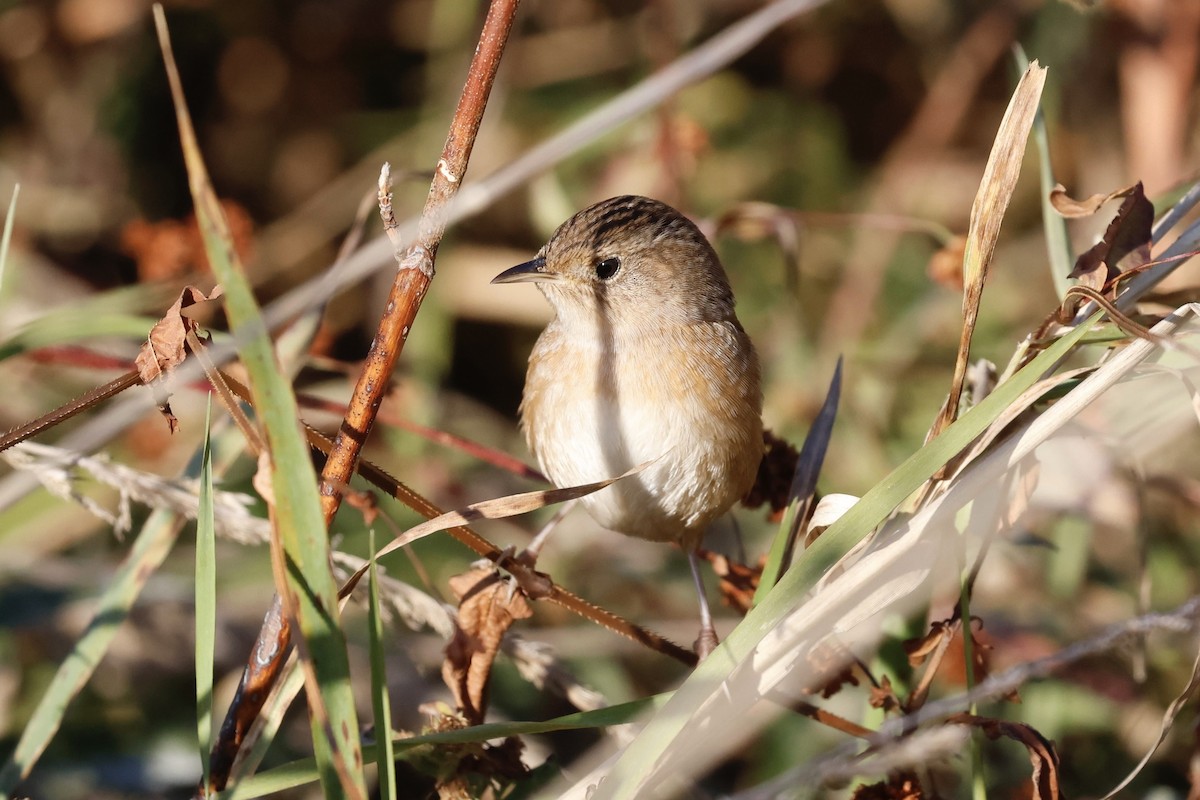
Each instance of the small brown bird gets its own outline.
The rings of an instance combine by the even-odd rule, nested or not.
[[[702,630],[696,649],[704,657],[716,642],[694,554],[709,523],[727,511],[752,486],[763,451],[759,362],[752,344],[735,315],[733,295],[719,257],[696,226],[672,207],[645,197],[621,196],[592,205],[562,224],[533,260],[502,272],[492,283],[536,282],[556,312],[531,353],[521,409],[522,424],[528,444],[545,473],[556,486],[570,486],[611,478],[649,461],[645,469],[581,500],[599,525],[641,539],[677,542],[687,551],[701,597]]]

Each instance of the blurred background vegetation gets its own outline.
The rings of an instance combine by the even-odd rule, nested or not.
[[[1197,164],[1196,89],[1200,5],[1184,0],[958,2],[954,0],[834,0],[780,28],[741,59],[611,133],[450,231],[384,413],[459,435],[529,460],[515,423],[527,352],[550,312],[535,292],[487,285],[491,275],[530,256],[573,211],[612,194],[639,193],[666,199],[708,226],[730,274],[745,324],[764,360],[767,425],[797,445],[822,399],[838,354],[847,357],[842,406],[821,489],[860,495],[921,444],[949,385],[961,319],[953,236],[961,233],[1015,75],[1013,43],[1050,68],[1044,100],[1055,175],[1077,197],[1143,180],[1152,199],[1193,175]],[[0,289],[0,339],[15,344],[0,364],[0,428],[26,421],[116,374],[62,344],[128,361],[142,342],[112,320],[159,316],[184,283],[211,284],[191,222],[187,183],[160,55],[143,0],[0,1],[0,203],[20,184],[14,238]],[[213,180],[230,214],[264,302],[328,267],[385,159],[394,166],[397,212],[419,211],[486,7],[476,0],[300,0],[284,3],[182,0],[165,4],[187,95]],[[41,797],[184,796],[197,774],[192,737],[190,541],[185,537],[65,721],[27,791]],[[480,178],[763,4],[754,0],[524,0],[466,180]],[[1047,530],[1073,546],[1026,548],[984,585],[973,611],[986,621],[995,667],[1027,660],[1136,612],[1143,545],[1156,607],[1195,593],[1196,520],[1152,493],[1133,520],[1070,507]],[[6,753],[126,547],[105,522],[42,491],[8,493],[0,517],[0,753]],[[1121,658],[1027,691],[1020,715],[1059,744],[1065,787],[1073,794],[1103,793],[1130,768],[1156,732],[1161,709],[1186,680],[1187,659],[1166,651],[1140,688]],[[566,521],[540,564],[564,586],[683,642],[694,634],[692,586],[678,551],[600,531],[580,512]],[[1035,157],[1030,157],[1006,220],[972,354],[999,362],[1057,305],[1043,233]],[[615,702],[661,690],[682,675],[668,660],[542,607],[521,632],[552,644],[579,677]],[[386,423],[378,427],[367,454],[445,508],[538,486]],[[219,551],[218,711],[222,713],[272,591],[266,551],[225,542]],[[391,270],[333,299],[299,386],[341,402],[376,326]],[[183,428],[173,437],[153,412],[106,448],[115,461],[172,476],[191,458],[203,429],[203,393],[181,390],[172,401]],[[449,697],[439,678],[440,639],[397,628],[389,658],[397,727],[420,728],[420,704]],[[753,750],[712,777],[713,790],[734,790],[841,739],[807,721],[781,720]],[[536,692],[502,663],[492,695],[495,717],[541,719],[571,710],[565,701]],[[1192,741],[1175,737],[1135,787],[1184,797]],[[455,543],[430,539],[416,548],[435,594],[471,560]],[[997,796],[1017,796],[1026,788],[1025,754],[995,746]],[[755,511],[736,513],[751,561],[764,551],[776,524]],[[533,742],[530,758],[569,758],[592,739],[582,733]],[[526,543],[538,519],[480,526],[499,545]],[[334,530],[343,550],[365,552],[363,522],[344,509]],[[278,745],[272,764],[308,748],[301,711]],[[1071,223],[1077,253],[1103,230],[1107,217]],[[1181,473],[1195,474],[1193,434],[1177,451]],[[248,460],[222,482],[248,492]],[[391,573],[425,586],[416,568],[395,559]],[[113,493],[85,486],[82,491],[111,507]],[[402,528],[416,516],[385,504]],[[338,417],[313,413],[311,421],[330,429]]]

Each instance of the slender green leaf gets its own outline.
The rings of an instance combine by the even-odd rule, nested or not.
[[[369,586],[369,647],[371,663],[371,676],[375,731],[377,743],[376,758],[379,785],[378,796],[384,800],[397,800],[394,767],[394,754],[391,735],[391,715],[383,640],[383,621],[381,612],[376,560],[372,555],[368,574]],[[374,527],[369,530],[369,553],[375,553],[375,538]]]
[[[201,461],[201,470],[196,529],[195,584],[195,656],[197,739],[202,767],[203,787],[209,786],[209,753],[212,747],[212,717],[216,616],[216,580],[215,529],[211,440],[211,394],[206,411],[205,432]]]
[[[71,309],[52,312],[28,324],[0,343],[0,362],[38,348],[77,342],[92,343],[96,337],[110,337],[137,340],[144,339],[157,320],[147,317],[100,310],[90,314],[87,307],[76,307]]]
[[[254,295],[233,245],[228,222],[213,190],[186,106],[161,4],[154,6],[155,19],[176,110],[179,132],[195,210],[208,258],[225,291],[225,306],[247,372],[256,411],[266,434],[275,522],[283,545],[287,586],[278,588],[289,593],[285,606],[294,612],[313,683],[306,683],[315,754],[321,767],[322,784],[326,797],[366,797],[358,722],[352,693],[345,639],[339,621],[336,584],[330,565],[330,547],[317,489],[317,479],[299,423],[299,410],[290,384],[284,379]]]
[[[1060,301],[1064,298],[1071,283],[1068,277],[1074,262],[1065,218],[1054,209],[1050,201],[1051,192],[1057,183],[1051,159],[1048,132],[1043,105],[1039,105],[1033,124],[1033,138],[1039,157],[1040,193],[1042,217],[1052,281]],[[1018,44],[1013,51],[1018,70],[1022,73],[1029,67],[1029,61],[1022,47]]]

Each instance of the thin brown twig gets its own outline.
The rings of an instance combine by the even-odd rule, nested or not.
[[[802,715],[806,716],[831,728],[858,738],[867,739],[874,735],[875,731],[860,725],[849,720],[820,708],[806,701],[797,701],[792,704],[791,709]]]
[[[55,426],[133,386],[139,385],[143,382],[137,370],[133,370],[72,400],[49,413],[29,422],[12,429],[0,436],[0,452],[35,435]]]
[[[235,422],[252,454],[256,457],[264,451],[266,446],[259,431],[250,421],[242,410],[224,375],[215,365],[209,356],[206,348],[194,331],[189,329],[185,335],[188,346],[201,364],[211,385],[223,406]],[[249,389],[241,397],[249,402]]]

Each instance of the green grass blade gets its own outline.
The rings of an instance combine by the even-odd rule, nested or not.
[[[98,311],[91,313],[88,308],[76,306],[71,309],[52,312],[24,326],[0,343],[0,362],[39,348],[78,342],[91,343],[98,337],[112,337],[136,341],[144,339],[157,320],[147,317],[117,312]]]
[[[176,540],[181,526],[172,512],[155,511],[147,520],[134,542],[130,552],[107,589],[99,598],[92,620],[58,669],[26,725],[14,751],[0,769],[0,796],[8,797],[29,773],[60,727],[68,706],[91,677],[146,583],[163,562]]]
[[[541,722],[512,722],[490,723],[461,729],[394,739],[393,748],[398,754],[423,745],[449,745],[479,743],[511,736],[536,735],[564,731],[602,728],[631,722],[648,712],[661,708],[669,698],[669,693],[592,711],[580,712]],[[267,771],[243,780],[235,787],[217,795],[218,800],[247,800],[317,781],[319,776],[314,759],[302,759]],[[376,745],[368,745],[363,748],[365,758],[376,758]]]
[[[390,703],[389,699],[385,655],[383,645],[383,623],[381,611],[376,561],[372,555],[368,574],[369,586],[369,646],[371,665],[371,677],[375,732],[377,742],[376,753],[379,785],[377,795],[384,800],[396,800],[396,791]],[[369,531],[369,553],[376,553],[374,529]]]
[[[197,740],[202,768],[202,786],[209,787],[209,756],[212,746],[212,720],[216,611],[216,571],[211,438],[211,394],[206,412],[205,431],[201,461],[201,473],[196,530],[195,583],[195,657]]]
[[[980,434],[1015,400],[1057,364],[1100,318],[1097,313],[1050,346],[937,437],[924,446],[869,491],[860,501],[825,531],[788,572],[761,604],[754,608],[712,655],[703,661],[621,755],[593,798],[636,798],[658,763],[680,734],[693,722],[693,715],[730,677],[734,669],[744,663],[766,636],[798,606],[823,573],[856,544],[882,523],[894,509]]]
[[[1040,195],[1043,226],[1047,248],[1051,275],[1055,291],[1060,301],[1064,298],[1071,283],[1068,277],[1072,269],[1074,260],[1065,218],[1056,211],[1050,202],[1050,194],[1056,184],[1051,159],[1048,133],[1043,105],[1039,105],[1033,124],[1033,138],[1039,157]],[[1030,63],[1023,49],[1018,45],[1015,49],[1014,55],[1019,73],[1023,73]]]
[[[314,747],[320,768],[325,796],[366,798],[358,722],[352,691],[345,637],[339,623],[337,587],[330,564],[330,546],[317,488],[317,477],[299,423],[299,410],[290,384],[284,379],[254,295],[233,245],[228,222],[214,192],[194,132],[171,49],[163,8],[155,5],[155,18],[176,110],[177,121],[197,219],[210,265],[224,288],[225,306],[248,377],[257,416],[265,431],[274,504],[273,519],[283,544],[287,587],[278,587],[291,595],[286,605],[294,612],[304,652],[312,670],[313,683],[306,683]]]

